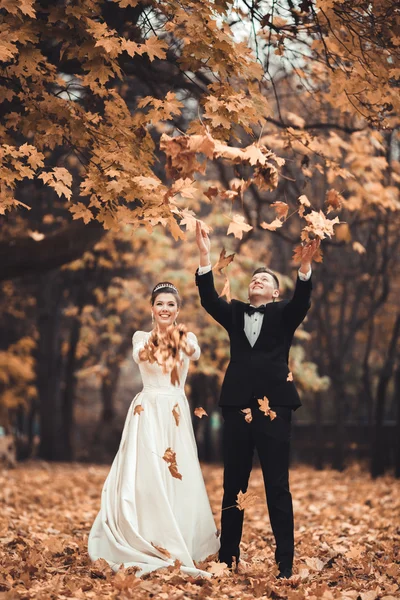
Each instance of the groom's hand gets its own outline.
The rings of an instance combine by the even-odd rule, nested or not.
[[[196,242],[199,250],[200,258],[200,265],[201,267],[210,265],[210,239],[206,231],[203,229],[200,221],[196,221]]]
[[[311,268],[311,264],[314,256],[318,249],[320,245],[320,239],[315,239],[304,246],[302,250],[302,255],[300,269],[299,269],[303,274],[307,274]]]

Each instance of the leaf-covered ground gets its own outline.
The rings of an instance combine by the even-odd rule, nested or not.
[[[291,483],[296,516],[296,553],[295,574],[289,582],[275,580],[276,569],[273,563],[273,543],[264,498],[261,473],[257,468],[252,475],[250,490],[260,496],[260,500],[246,511],[242,556],[244,560],[241,573],[226,575],[208,580],[184,576],[174,567],[140,579],[127,569],[115,574],[101,561],[91,565],[86,550],[88,533],[99,506],[101,486],[108,471],[107,467],[33,463],[0,473],[0,600],[17,598],[58,599],[104,598],[135,599],[237,598],[241,600],[256,598],[318,599],[329,600],[339,599],[366,600],[400,598],[400,506],[400,482],[388,477],[373,481],[363,472],[354,468],[342,474],[330,471],[317,472],[304,466],[292,469]],[[204,475],[217,522],[221,497],[222,471],[220,467],[204,466]]]

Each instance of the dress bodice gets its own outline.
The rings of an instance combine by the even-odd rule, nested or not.
[[[136,331],[132,339],[133,349],[133,358],[138,364],[143,383],[144,388],[150,389],[161,388],[170,388],[174,390],[179,389],[183,390],[186,380],[188,372],[190,360],[197,360],[200,355],[200,349],[195,335],[189,331],[188,336],[188,340],[191,346],[196,350],[190,358],[185,353],[181,352],[182,364],[179,369],[179,385],[173,385],[171,382],[171,376],[170,372],[164,372],[161,366],[156,363],[152,363],[140,360],[139,355],[140,350],[144,347],[152,332]]]

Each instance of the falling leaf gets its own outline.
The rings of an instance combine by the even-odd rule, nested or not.
[[[213,267],[213,270],[216,270],[220,272],[232,262],[235,256],[235,253],[229,254],[231,255],[226,255],[226,252],[224,248],[223,248],[220,254],[220,256],[217,262]]]
[[[335,219],[328,219],[321,209],[319,212],[315,211],[312,211],[306,215],[304,217],[308,224],[304,229],[305,232],[310,232],[318,238],[322,240],[326,237],[332,237],[334,234],[334,225],[339,224],[339,218],[335,216]]]
[[[216,578],[226,576],[230,576],[231,572],[226,563],[222,562],[211,561],[208,566],[208,572],[215,576]]]
[[[208,416],[207,412],[201,407],[197,407],[194,411],[195,416],[196,416],[201,419],[204,416]]]
[[[269,401],[267,397],[265,395],[263,399],[258,399],[258,404],[259,402],[260,407],[259,409],[263,412],[264,412],[265,416],[269,416],[271,420],[273,420],[277,417],[276,412],[271,409],[269,405]]]
[[[224,286],[220,294],[219,293],[219,297],[226,296],[227,301],[230,303],[231,301],[231,294],[230,283],[228,278],[225,274],[225,281]]]
[[[152,542],[151,541],[151,545],[159,552],[168,558],[171,558],[171,555],[169,551],[162,547],[157,545]]]
[[[360,242],[356,241],[354,241],[352,245],[353,250],[359,253],[359,254],[363,254],[366,253],[366,249],[365,248]]]
[[[162,457],[165,462],[169,463],[168,467],[172,476],[175,478],[182,480],[182,475],[179,473],[176,460],[176,453],[172,451],[172,450],[169,446]]]
[[[277,201],[271,204],[271,208],[275,208],[276,213],[278,218],[285,219],[286,219],[289,208],[288,204],[284,202],[280,201]]]
[[[283,223],[279,218],[276,218],[274,221],[269,224],[265,222],[262,222],[261,225],[262,228],[265,229],[272,231],[274,231],[279,228],[282,227]]]
[[[245,421],[248,423],[251,423],[253,418],[251,408],[244,408],[246,409],[242,409],[241,412],[244,413],[245,417]]]
[[[140,416],[140,413],[144,411],[144,409],[141,404],[137,405],[136,405],[134,409],[134,415],[139,414]]]
[[[289,372],[287,377],[287,381],[293,381],[293,376],[292,372]]]
[[[45,237],[46,236],[42,233],[37,231],[29,231],[28,234],[33,240],[38,242],[39,241],[43,240]]]
[[[176,403],[173,408],[172,411],[173,416],[175,420],[176,426],[179,426],[180,416],[180,411],[178,403]]]
[[[327,211],[328,215],[331,211],[339,210],[342,206],[343,197],[341,195],[337,190],[332,189],[327,192],[325,202],[328,208],[327,207]]]
[[[303,217],[305,210],[306,207],[311,207],[311,204],[306,195],[301,195],[298,199],[300,206],[298,212],[300,217]]]
[[[236,505],[239,510],[243,511],[243,510],[252,506],[259,501],[259,496],[253,492],[249,491],[245,492],[239,491],[236,501]]]
[[[239,214],[235,214],[228,228],[227,235],[233,233],[236,238],[242,239],[243,233],[251,230],[252,226],[246,223],[244,216]]]

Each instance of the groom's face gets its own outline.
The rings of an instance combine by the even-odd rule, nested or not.
[[[250,303],[256,306],[270,302],[279,296],[279,292],[274,279],[270,273],[261,273],[254,274],[249,284],[248,293]]]

